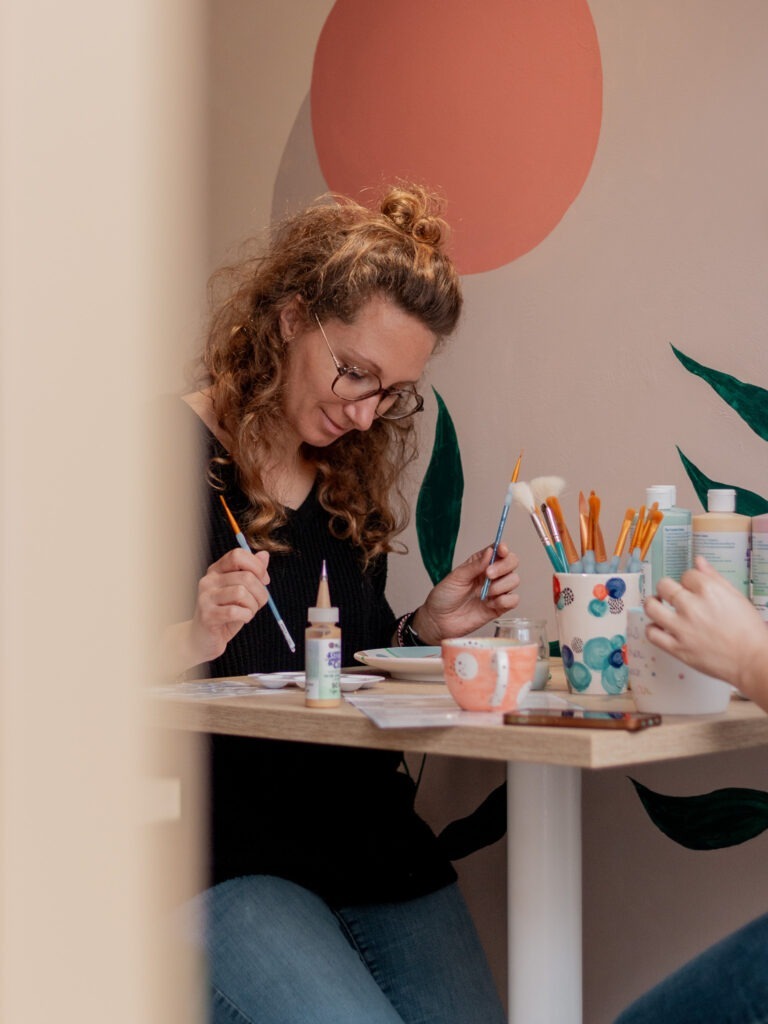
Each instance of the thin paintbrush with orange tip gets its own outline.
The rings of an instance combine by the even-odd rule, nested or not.
[[[644,523],[635,541],[635,546],[640,548],[642,550],[645,544],[646,538],[653,521],[652,517],[654,512],[658,510],[658,502],[654,502],[647,510]]]
[[[284,637],[287,644],[293,653],[296,649],[296,645],[268,589],[265,587],[267,595],[267,603]],[[239,546],[250,553],[251,549],[236,520],[229,508],[223,495],[219,495],[221,503]]]
[[[580,536],[581,556],[583,557],[589,548],[589,506],[583,492],[579,492],[579,522]]]
[[[630,556],[636,550],[639,545],[639,539],[641,536],[644,526],[644,520],[646,509],[645,505],[641,505],[637,515],[637,518],[628,548]]]
[[[521,451],[515,464],[511,477],[511,482],[513,483],[517,482],[520,470],[523,451]]]
[[[645,561],[652,542],[663,519],[664,515],[662,511],[657,508],[651,510],[648,517],[648,525],[643,534],[640,556],[641,560]]]
[[[579,561],[579,556],[567,527],[558,498],[553,495],[548,495],[546,499],[548,505],[553,513],[565,552],[566,560],[569,566],[578,565]]]
[[[513,469],[510,484],[507,490],[493,546],[489,567],[495,562],[499,545],[501,540],[507,517],[512,500],[513,486],[516,483],[519,472],[523,453],[522,450]],[[484,601],[487,597],[491,582],[489,578],[486,577],[481,590],[480,599]]]
[[[634,508],[627,508],[622,523],[611,561],[609,571],[614,572],[618,570],[623,551],[635,512]]]
[[[592,523],[592,532],[595,556],[597,563],[602,564],[606,563],[607,557],[607,553],[599,519],[600,519],[601,501],[597,494],[593,491],[590,498],[590,516]]]

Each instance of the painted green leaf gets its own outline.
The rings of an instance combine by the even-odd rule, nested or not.
[[[758,835],[768,828],[768,793],[748,788],[727,788],[692,797],[674,797],[656,793],[630,778],[650,819],[666,835],[680,845],[692,850],[713,850],[740,844]]]
[[[762,439],[768,440],[768,391],[758,386],[743,382],[732,376],[704,366],[683,353],[674,346],[671,346],[675,355],[684,367],[707,382],[741,417]]]
[[[703,508],[707,509],[707,490],[717,488],[733,488],[736,492],[736,511],[742,515],[755,516],[768,512],[768,500],[755,493],[732,484],[716,481],[709,478],[683,453],[681,449],[677,446],[678,453],[683,463],[685,469],[692,483]]]
[[[436,584],[451,571],[460,522],[464,482],[460,452],[455,427],[446,406],[439,393],[433,388],[438,408],[438,413],[432,454],[419,493],[416,510],[416,531],[422,559],[432,583]]]

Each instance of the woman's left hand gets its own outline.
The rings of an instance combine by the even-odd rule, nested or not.
[[[520,581],[516,571],[520,562],[504,543],[500,543],[494,564],[489,567],[492,551],[489,547],[475,553],[450,573],[432,589],[423,605],[416,612],[412,625],[425,645],[438,645],[442,639],[467,635],[499,616],[515,608],[520,600],[516,592]],[[490,578],[491,584],[485,601],[480,601],[480,594],[486,578]]]

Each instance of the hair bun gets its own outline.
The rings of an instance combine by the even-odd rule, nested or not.
[[[413,237],[416,241],[438,247],[441,241],[447,225],[438,214],[439,206],[437,198],[429,193],[422,187],[414,185],[395,187],[381,201],[381,213],[390,220],[399,230]]]

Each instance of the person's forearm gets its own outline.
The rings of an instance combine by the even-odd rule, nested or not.
[[[762,634],[747,655],[740,659],[738,672],[732,682],[742,694],[761,706],[764,710],[768,711],[768,625],[764,625]]]

